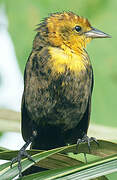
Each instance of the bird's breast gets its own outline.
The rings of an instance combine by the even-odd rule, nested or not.
[[[84,54],[76,54],[68,50],[69,51],[63,51],[62,49],[50,47],[49,49],[50,57],[51,57],[48,62],[49,67],[50,65],[52,79],[55,79],[52,82],[54,88],[54,94],[57,99],[60,99],[61,103],[64,99],[66,99],[66,103],[70,102],[74,104],[74,103],[78,105],[78,102],[80,105],[82,101],[83,102],[87,101],[88,97],[90,93],[91,89],[92,70],[89,58],[87,53],[84,50]]]
[[[57,74],[64,74],[68,69],[71,72],[76,74],[76,76],[82,71],[86,71],[87,67],[90,66],[90,62],[88,58],[87,59],[87,54],[84,55],[79,53],[80,54],[76,54],[72,52],[71,51],[69,48],[65,50],[60,49],[58,48],[50,47],[49,49],[49,53],[51,58],[49,59],[48,64],[51,69],[53,75],[55,76]]]

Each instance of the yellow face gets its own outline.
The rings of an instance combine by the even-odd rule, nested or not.
[[[49,33],[48,32],[49,41],[52,45],[60,47],[65,46],[69,47],[70,49],[74,51],[78,51],[79,48],[82,52],[82,48],[83,50],[86,46],[86,43],[90,41],[92,39],[88,37],[86,37],[85,32],[87,32],[91,30],[91,26],[87,19],[78,16],[70,12],[69,13],[55,14],[47,19],[47,25]]]

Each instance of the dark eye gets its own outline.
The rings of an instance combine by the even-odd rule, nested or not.
[[[75,30],[78,32],[80,32],[82,28],[79,26],[75,26]]]

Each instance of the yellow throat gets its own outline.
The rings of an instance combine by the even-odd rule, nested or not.
[[[67,69],[75,73],[75,74],[79,74],[81,71],[85,71],[87,66],[90,65],[90,61],[86,52],[84,50],[84,53],[77,53],[77,54],[73,52],[72,52],[70,48],[64,48],[64,50],[63,50],[59,48],[53,47],[49,47],[49,52],[51,56],[51,57],[48,63],[51,68],[53,74],[57,73],[61,74],[65,72],[66,70]]]

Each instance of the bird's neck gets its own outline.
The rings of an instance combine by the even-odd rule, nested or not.
[[[82,47],[76,47],[76,46],[72,48],[68,46],[64,45],[62,45],[61,48],[65,54],[67,54],[69,56],[74,56],[74,55],[78,56],[81,61],[84,61],[84,57],[87,57],[88,55],[88,54],[82,45]]]

